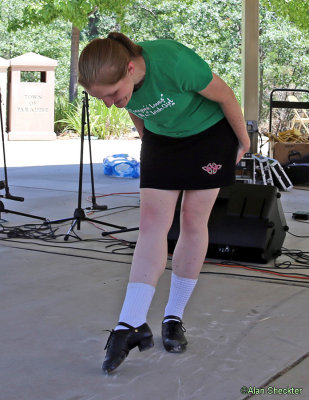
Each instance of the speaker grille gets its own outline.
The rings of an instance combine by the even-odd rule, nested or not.
[[[273,258],[280,255],[282,246],[288,229],[282,208],[280,198],[277,187],[271,186],[238,183],[221,189],[210,216],[208,227],[209,227],[209,246],[206,258],[245,261],[259,263],[266,263]],[[169,252],[172,253],[176,244],[179,234],[179,224],[180,206],[181,202],[179,201],[176,208],[173,224],[168,235],[168,244]]]

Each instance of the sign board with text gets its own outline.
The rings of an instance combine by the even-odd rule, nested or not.
[[[11,64],[9,76],[9,107],[8,136],[9,140],[52,140],[56,138],[54,131],[54,104],[55,70],[58,61],[34,53],[26,53],[28,54],[11,59]]]

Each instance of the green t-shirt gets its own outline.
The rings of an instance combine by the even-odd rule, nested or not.
[[[146,65],[146,73],[144,82],[140,89],[134,92],[126,108],[130,112],[144,120],[145,127],[155,133],[175,137],[184,137],[199,133],[212,126],[224,117],[223,113],[219,104],[205,98],[197,93],[205,88],[212,81],[212,73],[208,64],[192,50],[179,43],[172,40],[156,40],[138,43],[143,47],[143,55]]]

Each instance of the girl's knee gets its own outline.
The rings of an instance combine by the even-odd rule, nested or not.
[[[181,231],[190,234],[199,234],[204,232],[207,230],[208,220],[208,216],[204,213],[200,213],[195,210],[188,210],[184,209],[181,213]]]
[[[145,208],[141,213],[140,218],[140,222],[139,227],[140,231],[156,231],[165,232],[167,233],[172,223],[172,218],[159,210],[154,209],[150,208]]]

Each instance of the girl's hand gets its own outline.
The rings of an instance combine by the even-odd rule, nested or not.
[[[250,140],[249,143],[244,144],[240,144],[238,150],[236,160],[236,164],[238,164],[244,155],[245,153],[249,152],[250,148]]]

